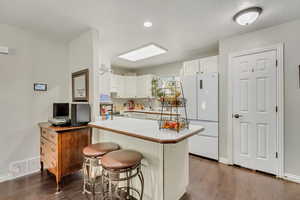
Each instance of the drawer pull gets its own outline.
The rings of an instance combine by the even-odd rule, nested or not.
[[[56,152],[56,149],[52,147],[51,146],[51,150],[52,152]]]

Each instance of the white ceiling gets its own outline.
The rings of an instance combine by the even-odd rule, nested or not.
[[[0,0],[0,23],[4,23],[16,25],[46,34],[50,37],[65,41],[70,40],[89,28],[94,28],[99,29],[101,36],[101,44],[103,48],[111,58],[113,65],[133,68],[157,65],[167,63],[188,59],[209,51],[217,51],[217,40],[233,35],[251,31],[285,22],[293,19],[300,18],[300,0]],[[167,54],[134,63],[122,60],[117,58],[118,55],[127,51],[152,42],[161,45],[169,50]],[[232,21],[232,16],[241,9],[246,8],[251,6],[262,6],[264,11],[258,21],[254,24],[248,27],[243,27],[236,24]],[[143,22],[147,20],[153,21],[153,27],[149,29],[143,28]]]

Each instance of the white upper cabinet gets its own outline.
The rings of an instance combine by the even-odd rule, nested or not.
[[[213,57],[209,57],[200,59],[200,73],[205,73],[203,74],[214,72],[218,72],[218,56],[211,56]]]
[[[119,98],[147,98],[152,97],[152,81],[154,77],[153,75],[132,76],[124,76],[120,75],[112,74],[111,79],[111,91],[112,93],[116,93],[116,97]]]
[[[198,59],[197,60],[187,61],[183,63],[183,71],[184,75],[194,75],[198,73],[199,71],[200,63]]]
[[[154,77],[153,75],[142,75],[137,77],[137,97],[140,98],[151,98],[152,96],[152,81]]]
[[[113,74],[111,74],[111,92],[116,93],[118,98],[124,98],[125,96],[125,80],[124,76]]]
[[[111,80],[111,86],[110,84],[111,88],[111,92],[115,92],[118,93],[119,89],[118,84],[119,84],[117,75],[111,73],[110,75],[111,77],[110,82]]]
[[[190,75],[203,74],[214,72],[218,72],[218,56],[211,56],[213,57],[208,57],[195,60],[187,61],[183,63],[183,67],[181,71],[181,75],[188,76]]]
[[[137,80],[136,76],[124,76],[125,78],[125,97],[130,98],[135,98],[137,93]]]

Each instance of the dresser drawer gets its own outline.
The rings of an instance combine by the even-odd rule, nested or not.
[[[41,139],[41,154],[42,160],[45,158],[51,157],[55,159],[57,159],[57,148],[56,144],[54,144],[43,137]]]
[[[57,133],[50,131],[44,128],[42,128],[42,134],[41,132],[42,137],[43,137],[52,142],[55,144],[57,143]]]
[[[43,160],[44,164],[44,167],[48,169],[51,169],[56,171],[57,166],[57,162],[56,159],[52,158],[54,157],[48,156],[46,158],[45,156]]]

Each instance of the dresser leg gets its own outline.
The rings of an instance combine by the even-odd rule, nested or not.
[[[56,193],[62,192],[61,191],[61,177],[56,176],[56,184],[57,182]]]
[[[41,168],[40,169],[42,173],[44,169],[44,165],[43,162],[40,162],[40,166]]]

